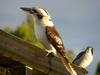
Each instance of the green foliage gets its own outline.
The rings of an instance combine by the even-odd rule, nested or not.
[[[19,26],[14,33],[14,35],[15,35],[23,39],[28,41],[32,41],[36,40],[34,30],[34,25],[33,20],[31,15],[27,15],[27,21],[19,25]]]
[[[100,61],[97,65],[96,75],[100,75]]]
[[[74,50],[70,49],[68,51],[67,49],[66,55],[72,63],[73,59],[75,56]]]
[[[12,33],[12,35],[14,31],[10,28],[9,27],[5,27],[7,28],[4,28],[4,32],[5,31],[9,33]]]
[[[28,24],[24,23],[20,25],[16,30],[14,34],[15,35],[23,39],[28,41],[32,41],[36,40],[34,34],[33,29],[32,31],[32,27],[31,29],[30,26]]]
[[[27,18],[26,22],[24,22],[21,24],[19,26],[14,32],[11,28],[7,27],[4,29],[5,31],[14,35],[27,41],[31,43],[36,46],[41,47],[39,48],[44,48],[42,44],[38,41],[36,39],[34,29],[34,24],[33,17],[32,16],[28,14],[27,17]]]

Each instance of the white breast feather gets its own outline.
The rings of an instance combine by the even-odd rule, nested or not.
[[[85,56],[84,54],[79,62],[78,60],[79,64],[78,62],[79,66],[80,66],[84,68],[85,68],[92,62],[93,58],[94,57],[90,54],[92,53],[86,53]]]
[[[52,50],[55,55],[56,55],[56,51],[54,47],[52,46],[48,40],[46,35],[45,28],[43,25],[42,25],[39,24],[35,25],[35,32],[37,40],[38,40],[44,45],[46,49],[51,50]]]

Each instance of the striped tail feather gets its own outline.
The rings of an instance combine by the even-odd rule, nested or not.
[[[88,71],[85,69],[76,65],[72,63],[68,60],[68,57],[64,56],[61,55],[61,59],[65,67],[70,74],[71,75],[83,75],[88,74]]]

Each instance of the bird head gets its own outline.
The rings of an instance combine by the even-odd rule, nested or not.
[[[86,48],[86,52],[91,52],[93,55],[93,48],[89,46]]]
[[[36,20],[38,23],[42,23],[44,25],[53,25],[52,21],[51,23],[51,18],[47,10],[43,9],[44,8],[37,7],[29,8],[21,7],[21,9],[33,15]]]

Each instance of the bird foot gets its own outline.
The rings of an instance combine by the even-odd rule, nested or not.
[[[54,51],[50,50],[45,49],[46,53],[47,52],[46,56],[52,55],[54,53],[52,52]]]

